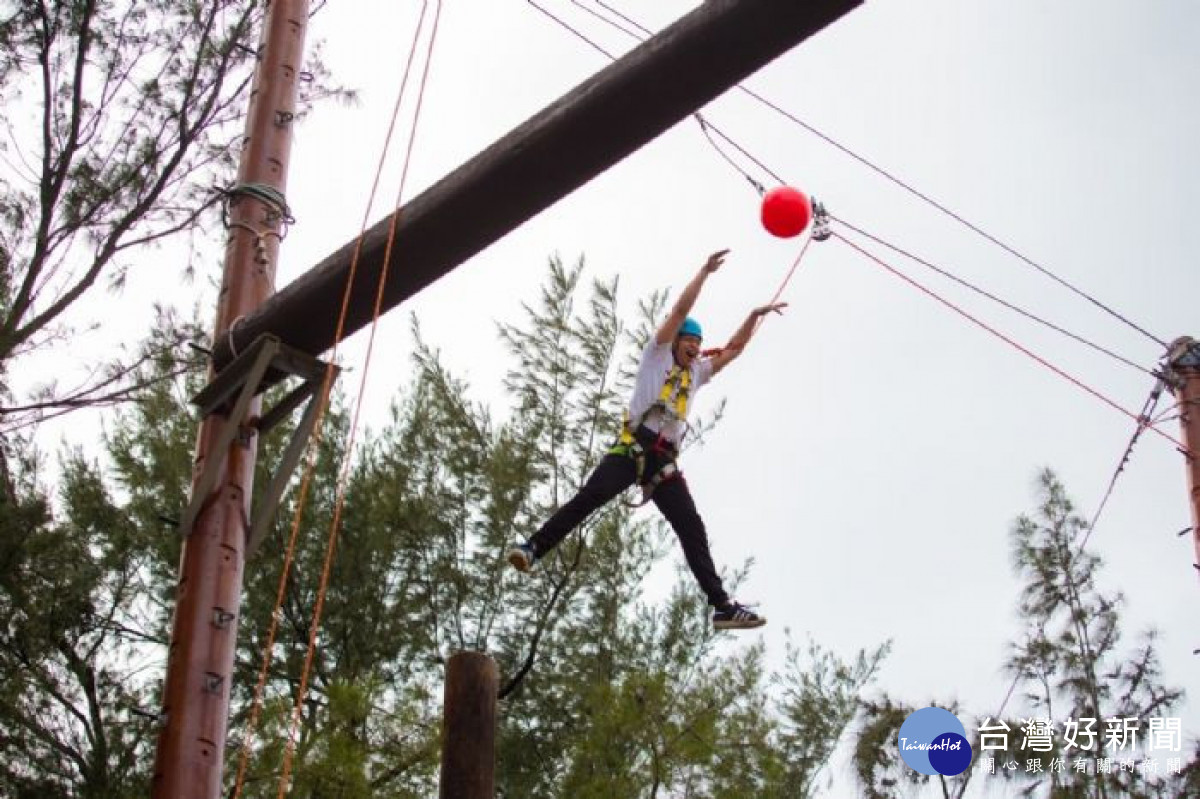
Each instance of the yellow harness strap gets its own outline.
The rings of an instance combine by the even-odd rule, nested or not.
[[[687,406],[690,390],[691,371],[682,368],[676,364],[672,368],[665,381],[657,401],[642,418],[655,408],[661,408],[669,412],[675,419],[682,420],[686,417]],[[633,431],[636,425],[632,425],[626,410],[620,438],[620,445],[630,445],[635,442]]]

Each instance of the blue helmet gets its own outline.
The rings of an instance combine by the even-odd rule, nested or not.
[[[676,337],[687,336],[692,336],[701,339],[703,338],[701,326],[695,319],[688,317],[679,329]]]

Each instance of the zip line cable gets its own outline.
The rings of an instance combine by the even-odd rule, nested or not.
[[[1094,342],[1063,328],[993,294],[916,255],[831,214],[829,218],[861,236],[887,248],[998,304],[1031,320],[1144,373],[1152,377],[1157,377],[1156,373]]]
[[[987,325],[856,245],[836,232],[833,235],[889,271],[1016,348],[1112,407],[1135,419],[1137,426],[1109,481],[1103,496],[1076,549],[1078,554],[1082,554],[1114,490],[1116,483],[1129,461],[1134,447],[1144,430],[1149,429],[1173,442],[1186,457],[1191,457],[1186,448],[1174,438],[1153,426],[1156,422],[1152,415],[1165,384],[1161,375],[1150,373],[1156,378],[1156,382],[1140,413],[1135,415],[1099,393]],[[1002,721],[1004,711],[1023,675],[1020,671],[1015,674],[995,717]],[[840,220],[836,220],[842,225],[858,231]]]
[[[701,112],[695,112],[691,115],[696,119],[703,133],[715,151],[746,179],[760,196],[766,192],[764,186],[735,162],[712,137],[714,133],[719,136],[779,183],[785,183],[783,179],[714,124],[706,119]],[[525,1],[560,26],[610,60],[615,61],[617,56],[576,28],[541,5],[534,0]],[[579,7],[611,25],[616,24],[573,0]],[[633,38],[638,39],[637,35],[626,30],[617,24],[617,28]]]
[[[570,0],[573,4],[590,15],[613,27],[617,28],[630,37],[640,41],[642,37],[636,32],[628,29],[608,18],[599,12],[575,0]],[[619,14],[616,14],[623,19],[625,23],[630,25],[636,28],[640,28],[637,23]],[[602,1],[599,5],[606,7]],[[608,10],[613,11],[610,7]]]
[[[937,272],[947,278],[1031,320],[1148,375],[1155,376],[1154,372],[1094,342],[1040,317],[981,288],[923,259],[836,217],[829,217],[859,234]],[[761,195],[765,192],[762,183],[732,159],[713,138],[714,133],[781,185],[788,182],[716,125],[697,112],[694,116],[713,149]],[[565,29],[612,60],[615,56],[565,21],[531,0],[526,1]],[[627,30],[575,0],[570,0],[573,4],[631,36]],[[598,4],[645,32],[651,32],[611,7],[597,0]]]
[[[843,145],[832,137],[806,122],[769,99],[740,83],[736,88],[756,101],[777,113],[910,194],[925,202],[942,213],[1009,254],[1164,348],[1168,346],[1166,341],[1153,334],[1082,289],[1074,285],[977,225],[862,155]],[[653,35],[652,31],[602,0],[594,0],[599,5],[648,36]],[[633,36],[624,27],[597,14],[599,18],[626,34]],[[571,0],[578,6],[579,0]]]
[[[720,147],[712,136],[708,123],[700,113],[694,113],[694,117],[699,124],[702,132],[716,153],[745,178],[759,196],[764,195],[766,190],[763,184],[751,176],[743,169]]]
[[[1168,345],[1165,340],[1153,334],[1085,291],[1079,288],[939,202],[841,144],[764,97],[747,88],[739,86],[742,91],[780,114],[914,196],[924,201],[947,216],[1042,274],[1164,348]]]
[[[977,325],[1003,340],[1048,368],[1120,412],[1136,420],[1138,416],[1117,403],[1011,339],[892,267],[844,237],[834,233],[844,242],[911,284],[943,303]],[[837,220],[841,224],[930,268],[984,296],[994,300],[1002,305],[1134,368],[1154,376],[1153,372],[1076,334],[1070,332],[977,287],[961,278],[956,277],[926,261],[897,248],[855,227]],[[758,182],[719,148],[708,134],[709,130],[715,132],[782,184],[786,183],[773,171],[718,128],[699,114],[695,114],[703,130],[711,143],[728,163],[740,172],[747,181],[757,188]],[[533,0],[526,1],[556,23],[609,58],[616,58],[612,54],[580,31]],[[956,215],[903,183],[881,169],[829,139],[830,143],[845,151],[890,179],[904,186],[939,209],[957,219]],[[740,85],[741,89],[762,102],[766,103],[803,126],[809,126]],[[597,0],[604,7],[648,34],[648,30],[609,6]],[[1183,450],[1183,445],[1175,438],[1155,427],[1150,427],[1154,432],[1167,438]],[[617,24],[607,20],[612,25],[628,35],[633,35]],[[577,0],[570,0],[576,5],[583,8]],[[814,130],[822,139],[827,137]]]
[[[315,472],[333,378],[333,363],[342,340],[350,296],[355,280],[362,244],[409,78],[420,35],[424,27],[428,4],[425,0],[409,51],[400,87],[360,228],[360,232],[351,262],[333,345],[333,353],[318,397],[319,407],[304,473],[301,480],[284,562],[279,579],[275,605],[271,616],[263,658],[252,702],[248,730],[244,737],[238,772],[232,795],[234,799],[240,796],[244,785],[254,733],[260,716],[263,696],[281,616],[308,492]],[[284,772],[281,779],[280,797],[286,792],[294,742],[295,708],[285,755]],[[312,636],[305,664],[304,681],[311,666]],[[435,16],[427,60],[431,54],[437,27],[437,14]],[[319,591],[318,602],[323,602],[325,587],[324,581]],[[409,145],[410,155],[416,124],[414,118]],[[378,315],[378,301],[371,331],[373,337]],[[364,365],[363,376],[364,383],[369,367],[369,362]],[[300,707],[303,690],[294,707]],[[425,91],[423,76],[421,91]],[[355,424],[359,412],[356,407]],[[349,463],[349,449],[345,459]],[[383,275],[387,275],[385,262]],[[311,635],[316,635],[314,625]]]
[[[721,129],[709,121],[700,112],[695,112],[693,116],[699,125],[702,132],[717,153],[745,178],[760,196],[766,192],[764,186],[731,158],[713,139],[712,134],[716,134],[779,183],[786,183],[781,177]],[[526,0],[527,3],[587,44],[611,60],[617,57],[580,31],[533,0]],[[769,304],[776,302],[797,268],[811,241],[811,235],[806,241],[783,281]],[[622,28],[591,9],[572,0],[580,8],[608,23],[635,39],[636,35]],[[755,330],[763,321],[761,317]]]
[[[578,30],[573,27],[534,0],[526,0],[527,3],[559,25],[567,29],[577,37],[611,60],[616,60],[616,56]],[[619,30],[636,39],[636,35],[617,26]]]
[[[755,179],[733,161],[721,148],[712,137],[711,133],[715,133],[723,139],[775,180],[777,184],[784,185],[786,181],[757,158],[699,113],[694,114],[702,131],[712,146],[734,169],[738,170],[755,189],[760,196],[765,193],[765,189],[761,183]]]
[[[1137,425],[1113,473],[1101,500],[1088,525],[1085,533],[1076,547],[1076,555],[1082,555],[1091,536],[1113,492],[1116,483],[1129,461],[1134,447],[1143,431],[1154,424],[1152,415],[1166,383],[1161,376],[1156,375],[1156,381],[1139,415]],[[1018,670],[1014,677],[996,714],[997,720],[1002,720],[1005,709],[1022,677],[1022,673]]]
[[[1092,342],[1040,318],[977,287],[932,264],[838,218],[831,216],[839,224],[928,268],[1028,318],[1156,378],[1156,382],[1140,413],[1135,418],[1137,425],[1114,471],[1103,496],[1077,549],[1082,553],[1104,510],[1142,432],[1148,428],[1179,445],[1176,440],[1157,429],[1156,425],[1171,420],[1174,407],[1153,418],[1153,413],[1165,384],[1160,373],[1149,370]],[[909,193],[924,201],[977,234],[1103,310],[1164,348],[1166,343],[1088,294],[1072,285],[943,205],[774,103],[743,85],[738,85],[738,89]],[[886,268],[965,316],[1127,415],[1132,414],[1039,358],[880,261]],[[594,0],[597,4],[648,36],[653,32],[602,0]],[[714,148],[756,188],[761,186],[721,150],[708,134],[706,120],[696,115]],[[1022,676],[1018,671],[1009,687],[995,717],[1002,719],[1004,711]],[[787,183],[756,159],[750,158],[781,184]],[[842,237],[837,237],[874,260],[879,261]],[[724,138],[748,156],[736,143],[714,128]],[[628,34],[627,30],[608,19],[604,21]],[[1192,457],[1181,445],[1179,450],[1187,457]],[[585,8],[576,0],[571,0],[575,5]],[[604,20],[597,12],[592,14]]]
[[[330,524],[325,557],[309,632],[308,647],[294,706],[280,782],[279,799],[287,793],[295,742],[296,730],[306,697],[309,679],[316,650],[316,638],[319,630],[335,552],[352,462],[351,458],[361,413],[383,298],[403,195],[417,132],[440,20],[441,0],[435,0],[435,9],[412,121],[393,213],[390,221],[388,239],[377,287],[367,348],[356,402],[344,454],[343,467],[338,482],[334,511]],[[343,318],[348,307],[350,292],[348,287],[343,299]],[[361,247],[362,233],[356,248]]]
[[[1140,424],[1141,420],[1139,416],[1098,391],[994,328],[884,261],[858,244],[835,231],[832,236],[899,278],[931,297],[981,328],[995,336],[1112,408],[1134,420]],[[1154,427],[1147,428],[1176,445],[1186,456],[1189,452],[1184,444],[1174,437]]]

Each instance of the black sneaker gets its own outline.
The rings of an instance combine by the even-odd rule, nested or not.
[[[532,545],[525,543],[514,546],[507,554],[508,562],[517,570],[524,573],[531,571],[536,559],[536,553]]]
[[[715,629],[748,629],[755,628],[765,625],[766,618],[755,613],[746,606],[730,599],[724,606],[716,608],[713,615],[713,625]]]

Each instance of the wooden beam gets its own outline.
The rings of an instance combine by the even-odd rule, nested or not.
[[[383,293],[382,310],[391,309],[640,147],[744,78],[859,5],[862,0],[706,0],[699,7],[576,87],[398,210],[397,237]],[[231,342],[238,352],[262,334],[274,334],[291,346],[316,356],[331,347],[356,244],[352,240],[315,266],[215,340],[214,361],[219,369],[231,356]],[[371,322],[391,216],[370,227],[363,239],[344,332],[347,336]]]

